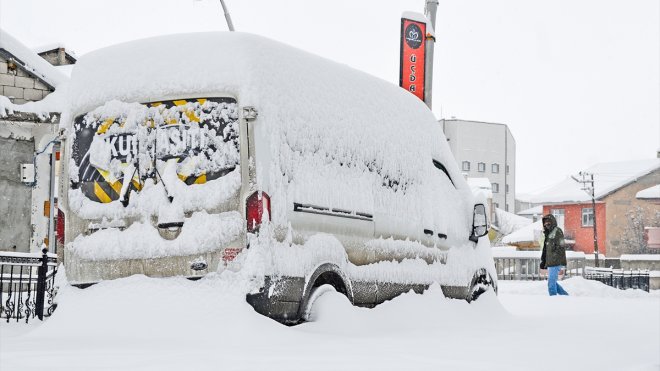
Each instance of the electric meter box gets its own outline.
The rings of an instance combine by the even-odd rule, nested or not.
[[[20,170],[21,182],[26,183],[33,183],[35,179],[35,173],[34,164],[30,163],[24,163],[26,164],[21,164]]]

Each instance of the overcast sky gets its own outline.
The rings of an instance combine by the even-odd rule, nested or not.
[[[656,0],[440,0],[437,16],[433,110],[437,118],[457,118],[507,124],[517,142],[517,193],[537,191],[598,162],[654,158],[660,145],[660,2]],[[226,0],[236,30],[263,35],[340,62],[398,84],[400,15],[402,11],[423,12],[424,0],[343,0],[323,1],[301,0]],[[80,56],[94,49],[129,40],[170,33],[227,30],[218,0],[0,0],[0,26],[30,47],[61,42]]]

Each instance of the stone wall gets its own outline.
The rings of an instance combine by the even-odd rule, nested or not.
[[[637,192],[655,185],[660,184],[660,168],[642,177],[602,199],[606,202],[607,225],[606,232],[606,240],[608,257],[617,257],[623,254],[635,253],[633,251],[629,251],[622,245],[622,239],[625,230],[628,225],[627,213],[637,207],[641,207],[644,212],[646,218],[652,218],[655,213],[660,210],[660,206],[644,200],[636,199]]]
[[[32,76],[24,70],[17,64],[13,71],[8,65],[8,61],[4,56],[0,55],[0,95],[7,96],[14,104],[22,104],[31,101],[38,101],[54,91],[40,80]]]

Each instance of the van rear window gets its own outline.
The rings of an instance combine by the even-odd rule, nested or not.
[[[72,174],[73,187],[80,187],[85,195],[93,201],[107,203],[118,199],[125,179],[129,178],[135,190],[139,191],[144,180],[155,176],[157,162],[176,161],[178,179],[189,185],[204,183],[227,174],[239,165],[238,114],[236,100],[232,98],[197,98],[136,104],[111,102],[91,112],[77,117],[74,123],[75,136],[72,148],[73,159],[78,169],[77,174]],[[126,169],[134,169],[127,174]]]

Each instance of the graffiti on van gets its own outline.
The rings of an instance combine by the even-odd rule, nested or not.
[[[78,171],[71,174],[71,181],[91,200],[102,203],[107,203],[118,199],[124,182],[126,168],[135,169],[129,177],[135,190],[139,191],[145,179],[155,177],[156,161],[175,161],[179,178],[188,185],[198,184],[219,178],[239,164],[238,113],[235,100],[230,98],[212,98],[168,101],[141,104],[117,103],[113,106],[78,116],[75,121],[75,133],[72,155]]]

